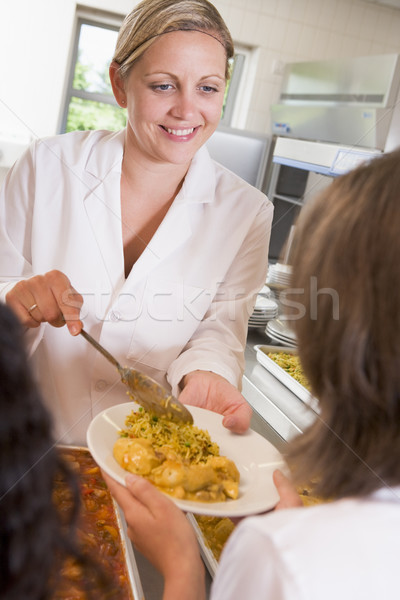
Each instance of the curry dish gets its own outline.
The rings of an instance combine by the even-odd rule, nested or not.
[[[194,515],[201,532],[206,545],[212,553],[215,559],[219,562],[222,551],[236,526],[234,521],[227,517],[221,517],[201,515]],[[313,495],[312,489],[308,487],[302,487],[297,490],[304,506],[312,506],[323,503],[321,499]]]
[[[97,465],[88,450],[69,448],[61,450],[63,457],[76,473],[79,482],[81,501],[78,535],[79,544],[84,553],[94,558],[99,569],[103,571],[110,581],[111,589],[108,596],[114,600],[134,600],[130,581],[127,569],[126,558],[120,533],[120,529],[111,495]],[[52,600],[86,600],[85,581],[90,576],[81,565],[72,559],[67,559],[64,564],[57,582],[56,592]],[[70,511],[71,505],[71,492],[61,477],[57,479],[53,495],[54,501],[61,513]]]
[[[139,409],[128,416],[126,422],[126,429],[120,432],[120,438],[116,441],[113,451],[116,461],[126,470],[145,477],[163,491],[177,498],[194,501],[211,502],[223,501],[238,498],[240,474],[234,462],[225,457],[219,455],[219,447],[211,439],[207,431],[199,429],[192,424],[175,422]]]
[[[219,561],[223,549],[230,535],[233,531],[235,527],[234,521],[227,517],[220,517],[200,515],[194,515],[203,536],[206,544],[213,554],[216,560]]]

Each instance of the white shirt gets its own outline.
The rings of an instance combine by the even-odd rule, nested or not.
[[[121,222],[120,185],[124,132],[75,132],[38,141],[24,154],[7,176],[0,195],[0,299],[4,301],[6,294],[16,281],[54,269],[64,272],[84,299],[82,318],[85,328],[123,364],[144,371],[177,393],[183,375],[196,369],[215,371],[239,387],[244,365],[243,353],[248,319],[257,292],[265,282],[273,207],[264,194],[212,160],[204,146],[195,156],[180,191],[156,233],[125,280]],[[126,391],[115,368],[80,336],[73,338],[66,329],[44,325],[28,332],[44,397],[55,418],[57,439],[65,443],[84,443],[87,426],[95,414],[116,403],[127,401]]]
[[[393,599],[399,596],[400,517],[400,487],[393,490],[381,490],[366,499],[348,499],[317,506],[283,510],[257,517],[247,518],[239,524],[232,534],[222,554],[220,563],[212,589],[211,600],[321,600],[362,600]]]

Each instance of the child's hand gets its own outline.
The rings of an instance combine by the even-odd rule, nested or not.
[[[280,499],[274,510],[277,510],[296,507],[303,506],[301,499],[295,488],[289,479],[279,470],[275,470],[273,474],[273,480],[279,494]]]
[[[197,541],[194,531],[182,511],[175,505],[173,501],[163,494],[146,479],[129,473],[126,478],[126,488],[118,483],[103,472],[103,476],[112,494],[123,511],[128,527],[128,534],[135,546],[157,569],[163,575],[165,582],[165,590],[163,599],[184,597],[188,600],[196,600],[204,597],[204,567],[200,557]]]

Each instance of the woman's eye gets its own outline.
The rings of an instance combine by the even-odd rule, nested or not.
[[[152,86],[152,89],[157,91],[158,90],[163,91],[167,91],[172,88],[172,85],[168,83],[164,83],[166,84],[157,84]]]
[[[207,85],[202,85],[200,89],[205,92],[208,93],[218,92],[218,89],[216,87]]]

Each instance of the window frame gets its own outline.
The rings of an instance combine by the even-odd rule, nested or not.
[[[236,85],[234,100],[230,117],[230,121],[227,125],[233,128],[241,129],[245,130],[256,78],[257,65],[259,54],[258,48],[240,44],[235,44],[235,55],[241,57],[240,71],[238,75],[239,80]]]
[[[229,87],[225,103],[224,111],[220,121],[220,125],[227,126],[232,126],[233,115],[234,115],[236,101],[239,93],[246,57],[240,52],[235,55],[233,64],[234,66],[229,83]]]

